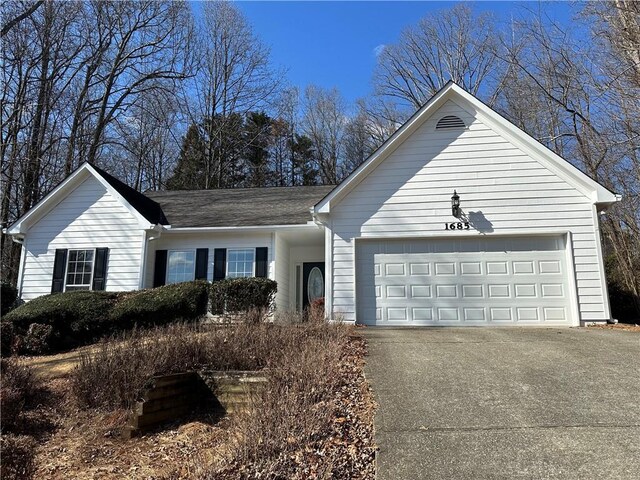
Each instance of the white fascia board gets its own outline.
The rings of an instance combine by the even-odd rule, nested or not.
[[[293,231],[312,230],[317,230],[322,228],[315,223],[311,222],[306,224],[278,225],[235,226],[223,227],[179,227],[167,228],[163,225],[163,230],[166,234],[193,233],[234,233],[257,232]]]
[[[154,227],[154,224],[152,224],[136,209],[116,190],[112,187],[110,183],[105,180],[89,163],[84,164],[93,175],[107,190],[111,195],[118,199],[127,210],[136,218],[143,229],[149,229]]]
[[[597,182],[573,165],[486,105],[475,97],[453,83],[450,90],[455,92],[473,108],[481,121],[505,136],[512,143],[530,155],[534,159],[542,161],[543,165],[565,180],[588,198],[594,203],[616,203],[616,195]]]
[[[449,83],[439,91],[378,149],[348,177],[314,207],[314,213],[329,213],[331,204],[337,202],[359,183],[400,145],[410,135],[420,126],[447,100],[467,102],[475,114],[479,116],[481,120],[504,135],[516,145],[534,158],[542,160],[543,164],[559,176],[575,187],[593,203],[611,204],[617,201],[616,195],[589,177],[573,165],[539,142],[453,82]]]
[[[104,186],[107,191],[113,196],[118,199],[127,210],[134,215],[143,229],[152,229],[156,226],[151,223],[143,216],[123,197],[88,163],[84,163],[57,186],[42,199],[24,215],[6,229],[6,233],[10,235],[24,234],[30,226],[53,208],[78,186],[91,175]]]
[[[27,228],[34,219],[38,219],[40,214],[46,213],[64,198],[67,196],[65,195],[74,189],[76,183],[80,183],[87,178],[87,163],[79,168],[52,190],[34,206],[30,209],[21,217],[12,224],[9,228],[5,229],[6,233],[10,235],[16,235],[26,233]]]
[[[329,213],[330,209],[331,203],[338,201],[357,185],[374,169],[398,147],[403,143],[405,139],[413,133],[446,99],[447,94],[454,84],[451,82],[437,93],[403,125],[363,163],[324,198],[314,206],[315,213]]]

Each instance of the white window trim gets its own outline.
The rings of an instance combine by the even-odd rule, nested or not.
[[[67,281],[70,253],[73,251],[93,251],[93,258],[91,266],[91,276],[89,284],[89,291],[93,290],[93,283],[95,271],[96,248],[76,248],[72,249],[67,249],[67,253],[65,262],[64,285],[63,292],[67,292]],[[80,287],[86,285],[73,285],[72,283],[71,287]],[[71,291],[77,291],[76,289]]]
[[[171,253],[180,252],[192,252],[194,256],[193,268],[191,281],[195,280],[196,260],[196,256],[197,254],[196,249],[174,249],[170,250],[167,250],[167,258],[165,272],[165,284],[169,284],[169,271],[170,263],[169,259]],[[181,282],[176,282],[179,283]]]
[[[226,256],[226,265],[225,278],[250,278],[255,277],[256,263],[256,248],[233,248],[227,249]],[[230,252],[244,252],[246,251],[252,251],[253,253],[252,272],[250,276],[246,277],[229,277],[229,267],[230,261],[229,263]]]

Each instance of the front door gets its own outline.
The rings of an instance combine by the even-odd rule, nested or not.
[[[302,289],[303,309],[306,309],[315,299],[324,297],[324,280],[325,262],[313,262],[311,263],[303,263],[303,276]]]

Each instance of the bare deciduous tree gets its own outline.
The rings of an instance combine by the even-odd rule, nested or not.
[[[231,152],[241,150],[244,145],[236,145],[238,138],[230,142],[224,135],[234,128],[232,124],[237,121],[236,115],[244,115],[253,110],[263,108],[275,93],[280,81],[279,75],[270,66],[269,51],[255,36],[243,15],[234,5],[225,1],[214,1],[202,4],[202,21],[200,25],[200,67],[194,85],[190,86],[197,93],[195,101],[191,106],[191,114],[192,122],[203,126],[205,140],[207,147],[207,163],[205,188],[222,188],[230,185],[227,181],[227,175],[234,167],[237,157]],[[203,124],[202,119],[208,119]]]
[[[394,99],[400,103],[413,109],[419,108],[436,92],[451,79],[471,93],[476,94],[491,81],[496,69],[495,55],[497,48],[496,36],[491,18],[485,14],[475,16],[468,5],[460,4],[452,8],[424,18],[415,26],[406,28],[397,44],[386,46],[379,56],[377,68],[374,77],[374,83],[376,94]]]
[[[342,153],[342,142],[347,122],[345,103],[337,89],[325,90],[316,86],[309,86],[305,89],[304,98],[304,114],[302,122],[302,127],[305,134],[311,139],[321,180],[325,184],[336,184],[339,180],[340,173],[338,168]]]

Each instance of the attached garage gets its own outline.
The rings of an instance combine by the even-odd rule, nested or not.
[[[566,235],[555,236],[458,238],[422,239],[364,240],[356,242],[357,317],[360,323],[381,326],[444,325],[572,325],[572,309],[576,302],[569,278],[570,269],[566,246]]]
[[[527,325],[575,326],[611,320],[598,217],[620,198],[612,193],[452,82],[437,93],[356,170],[313,208],[314,220],[326,227],[326,263],[325,308],[331,315],[348,322],[380,326],[448,325],[461,326]]]

